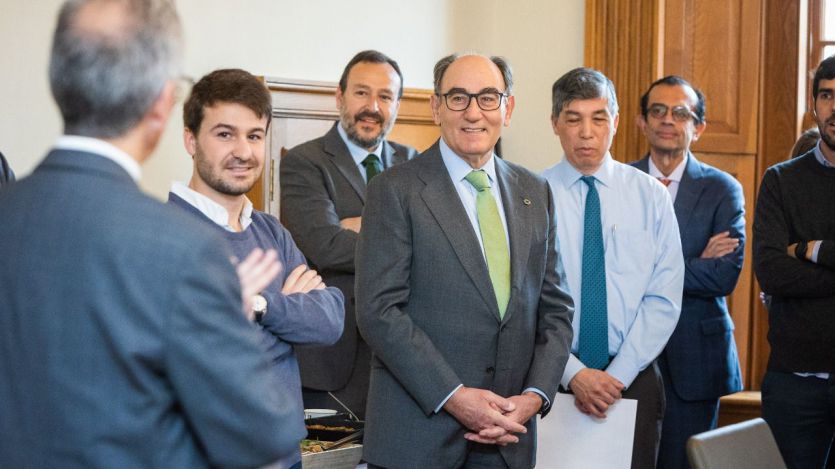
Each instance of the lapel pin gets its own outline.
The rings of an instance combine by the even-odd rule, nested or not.
[[[528,206],[532,204],[531,200],[527,198],[524,198],[523,200],[523,204]]]

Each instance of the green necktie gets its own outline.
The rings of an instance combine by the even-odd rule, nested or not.
[[[380,160],[377,155],[372,153],[367,156],[362,162],[366,170],[366,182],[368,183],[375,176],[381,173],[382,169]]]
[[[490,189],[491,187],[488,176],[483,170],[471,171],[465,178],[477,191],[476,205],[478,221],[490,277],[499,309],[500,317],[503,318],[508,305],[510,294],[510,259],[505,231],[499,215],[498,207]]]

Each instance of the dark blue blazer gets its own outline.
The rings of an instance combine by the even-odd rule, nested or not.
[[[741,390],[741,377],[737,352],[733,334],[734,326],[728,311],[725,299],[735,288],[743,263],[745,234],[744,201],[741,185],[731,175],[699,161],[690,154],[674,203],[685,261],[685,277],[681,316],[675,330],[662,354],[668,365],[673,388],[681,399],[689,401],[711,399]],[[723,231],[730,231],[730,236],[741,241],[736,251],[717,259],[701,259],[700,256],[710,237]],[[631,164],[648,173],[648,156]]]
[[[197,221],[143,194],[122,167],[98,154],[60,150],[52,151],[30,176],[0,191],[0,391],[0,468],[148,468],[257,467],[297,450],[302,431],[288,431],[286,423],[294,416],[282,385],[260,345],[259,331],[242,316],[240,286],[222,239]]]

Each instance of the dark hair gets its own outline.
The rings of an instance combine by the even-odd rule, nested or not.
[[[180,22],[174,6],[170,0],[130,0],[109,2],[119,5],[121,15],[117,24],[104,27],[79,19],[80,12],[86,7],[101,9],[102,5],[92,5],[90,0],[68,0],[61,8],[53,38],[49,67],[49,77],[52,94],[62,115],[65,134],[102,138],[122,136],[138,123],[159,96],[167,81],[177,76],[180,72],[182,43]]]
[[[704,94],[697,88],[680,76],[672,75],[667,76],[657,80],[651,84],[646,92],[642,95],[640,103],[642,116],[646,119],[648,115],[649,94],[655,87],[660,85],[688,87],[695,92],[697,99],[697,103],[694,112],[696,116],[696,123],[700,124],[705,122],[706,102]]]
[[[272,105],[270,93],[262,82],[250,73],[240,69],[221,69],[212,72],[202,78],[194,85],[190,94],[184,105],[183,112],[184,125],[194,134],[198,134],[204,115],[204,108],[213,106],[216,102],[233,103],[242,105],[253,111],[259,119],[267,115],[267,128],[270,124],[272,115]]]
[[[565,106],[575,100],[592,99],[606,97],[610,113],[613,117],[618,114],[618,104],[614,86],[611,80],[599,71],[589,68],[582,67],[571,70],[558,79],[552,86],[552,117],[558,117]]]
[[[813,81],[813,99],[816,101],[819,89],[819,82],[824,79],[829,80],[835,78],[835,55],[832,55],[823,60],[816,69]]]
[[[398,100],[403,96],[403,77],[401,71],[397,62],[381,52],[374,50],[365,50],[356,54],[348,63],[345,67],[339,81],[339,89],[344,93],[347,87],[348,76],[352,68],[359,63],[371,63],[382,64],[387,63],[394,69],[400,79],[400,83],[398,93]]]
[[[468,53],[455,53],[442,58],[436,64],[434,68],[434,91],[436,95],[441,95],[441,81],[446,71],[451,64],[460,58],[467,56],[481,56],[489,59],[496,65],[502,75],[505,86],[505,93],[511,96],[513,84],[512,68],[510,64],[504,57],[498,56],[485,56],[475,53]]]
[[[813,149],[817,144],[820,138],[820,133],[818,127],[814,127],[806,130],[799,136],[791,150],[789,159],[793,159],[806,153]]]

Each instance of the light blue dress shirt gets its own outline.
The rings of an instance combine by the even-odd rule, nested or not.
[[[382,140],[375,150],[371,152],[359,146],[349,139],[340,122],[336,126],[339,134],[343,141],[346,145],[352,158],[357,166],[363,179],[367,181],[367,176],[366,169],[362,162],[370,154],[375,154],[380,160],[383,170],[391,166],[390,161],[385,160],[382,150],[385,142]]]
[[[603,163],[594,175],[600,199],[606,273],[609,355],[614,357],[605,371],[629,388],[638,373],[649,365],[662,351],[677,324],[681,309],[684,275],[684,264],[677,222],[669,193],[657,180],[637,169],[613,160],[608,152]],[[542,173],[551,186],[555,204],[558,244],[565,271],[566,285],[576,304],[573,320],[574,335],[572,350],[561,383],[565,388],[584,365],[577,357],[580,320],[583,313],[580,304],[584,215],[584,207],[588,186],[580,181],[582,175],[565,159]]]
[[[468,174],[474,170],[467,162],[452,151],[441,137],[439,141],[439,147],[443,162],[458,194],[479,243],[486,263],[487,259],[478,222],[476,201],[477,191],[469,182],[464,179]],[[506,217],[495,167],[495,152],[490,158],[480,169],[487,173],[491,186],[490,190],[496,202],[504,230],[508,251],[510,253],[509,236]],[[544,392],[536,388],[527,388],[523,392],[533,392],[539,395],[543,401],[542,409],[546,409],[551,404]],[[455,392],[464,385],[460,384],[442,401],[435,410],[436,414]]]

